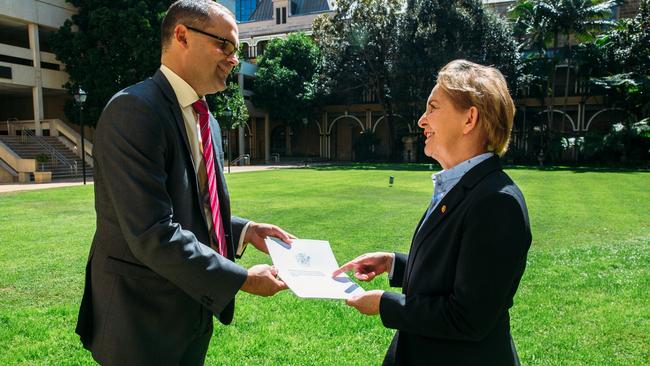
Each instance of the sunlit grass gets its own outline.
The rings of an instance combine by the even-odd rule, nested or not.
[[[523,168],[507,170],[526,195],[534,239],[527,268],[511,312],[513,333],[523,365],[646,365],[650,356],[650,173],[625,172],[543,171]],[[0,194],[0,365],[72,365],[93,363],[87,351],[82,349],[74,330],[83,284],[83,272],[94,229],[93,186]],[[407,171],[386,165],[284,170],[231,174],[228,179],[234,213],[254,220],[276,223],[300,237],[329,240],[340,263],[366,251],[385,250],[407,251],[414,227],[428,203],[431,192],[430,172],[414,165]],[[393,332],[382,327],[379,317],[365,317],[338,301],[303,300],[286,291],[270,299],[240,294],[234,323],[226,328],[217,324],[206,364],[213,365],[379,365]],[[247,267],[270,259],[250,248],[240,263]],[[385,277],[363,287],[389,289]],[[388,176],[395,176],[395,185],[388,187]]]

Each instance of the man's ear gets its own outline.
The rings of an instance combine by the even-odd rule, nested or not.
[[[188,30],[184,25],[180,24],[178,24],[174,29],[173,36],[173,40],[178,43],[179,43],[182,48],[187,48],[187,36]]]
[[[463,127],[463,134],[468,134],[476,128],[478,120],[478,110],[474,105],[467,110],[467,115],[466,113],[467,118],[465,123]]]

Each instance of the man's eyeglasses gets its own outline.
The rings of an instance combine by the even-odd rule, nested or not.
[[[220,48],[225,55],[228,56],[232,55],[237,49],[237,46],[231,41],[225,38],[211,34],[195,28],[189,26],[185,26],[190,30],[207,36],[222,42]]]

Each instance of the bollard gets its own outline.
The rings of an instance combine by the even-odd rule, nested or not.
[[[389,187],[393,187],[392,186],[394,182],[394,178],[393,176],[389,176]]]

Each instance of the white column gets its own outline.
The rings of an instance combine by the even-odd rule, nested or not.
[[[239,127],[238,130],[238,138],[239,154],[237,155],[241,156],[245,154],[245,128],[243,127]]]
[[[371,130],[372,128],[372,112],[371,110],[367,110],[365,114],[366,114],[366,127],[364,127],[368,130]]]
[[[238,130],[238,144],[239,150],[238,148],[239,153],[238,156],[242,156],[245,152],[244,141],[244,127],[239,127]],[[238,75],[238,82],[240,93],[242,96],[244,94],[243,90],[244,84],[244,77],[243,73],[240,72]],[[243,107],[246,108],[246,106]]]
[[[265,153],[265,161],[268,163],[270,160],[270,123],[269,114],[265,113],[264,127],[265,149],[264,147]]]
[[[41,63],[39,38],[38,29],[38,25],[31,22],[28,26],[29,40],[32,53],[33,66],[35,75],[35,83],[32,89],[33,109],[35,128],[35,134],[38,136],[42,136],[41,120],[43,119],[43,97],[42,86]]]
[[[287,156],[291,156],[292,155],[291,136],[291,127],[287,125],[285,128],[285,136],[286,152]]]
[[[328,131],[329,127],[327,120],[327,112],[323,112],[323,155],[321,155],[325,158],[330,158],[330,135]]]

